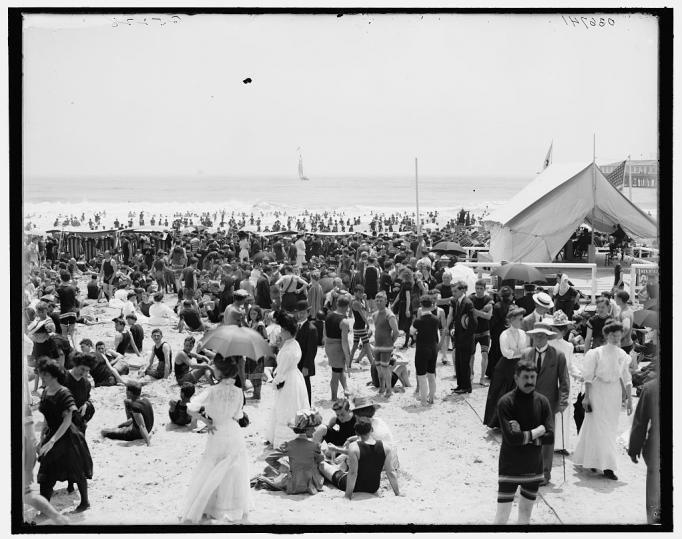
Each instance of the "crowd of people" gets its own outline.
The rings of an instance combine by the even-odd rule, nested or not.
[[[399,232],[413,229],[416,225],[414,212],[396,211],[388,213],[371,210],[364,217],[347,215],[343,210],[312,211],[307,209],[300,212],[281,210],[252,209],[248,212],[228,212],[224,209],[200,212],[192,211],[152,214],[143,210],[129,211],[125,217],[108,216],[105,210],[92,212],[87,215],[83,210],[80,215],[72,214],[58,214],[51,225],[53,229],[68,228],[81,228],[85,231],[92,231],[112,229],[130,229],[147,226],[179,230],[184,227],[195,227],[228,230],[235,230],[250,226],[256,232],[304,231],[315,232],[352,233],[366,228],[368,232],[387,233]],[[437,210],[426,212],[421,219],[422,225],[432,228],[437,224],[441,230],[452,230],[458,227],[472,227],[476,225],[477,219],[473,212],[462,209],[454,217],[444,220]],[[37,229],[40,215],[29,214],[26,219],[25,230],[30,233]],[[487,207],[478,217],[479,223],[488,213]]]
[[[655,332],[635,327],[629,294],[619,286],[599,297],[595,305],[581,305],[581,295],[563,274],[549,287],[526,285],[519,295],[513,283],[492,282],[479,275],[472,284],[457,276],[457,258],[428,252],[442,236],[391,235],[324,237],[301,233],[289,239],[266,240],[255,234],[224,235],[197,231],[189,235],[173,235],[169,249],[155,249],[150,237],[135,237],[86,261],[43,252],[29,259],[24,298],[26,357],[25,500],[59,524],[65,519],[48,504],[56,481],[78,486],[81,512],[89,509],[87,482],[94,473],[85,432],[95,412],[90,396],[100,386],[125,385],[125,422],[101,431],[101,437],[152,444],[156,410],[143,395],[144,386],[175,375],[181,399],[172,399],[166,412],[175,425],[196,427],[200,421],[208,435],[205,450],[188,486],[180,521],[195,523],[206,518],[239,522],[249,514],[250,487],[314,494],[326,483],[351,499],[356,492],[376,493],[384,471],[394,493],[399,496],[399,449],[387,424],[375,415],[378,402],[390,403],[393,393],[411,388],[422,407],[436,406],[436,368],[452,363],[457,382],[451,393],[461,398],[475,390],[488,392],[483,424],[501,434],[497,523],[506,523],[518,487],[520,491],[519,522],[528,523],[539,488],[550,483],[554,454],[572,452],[575,463],[608,479],[617,479],[617,428],[622,406],[631,415],[633,384],[643,390],[633,424],[630,454],[635,461],[643,449],[647,468],[647,521],[655,522],[659,514],[656,436],[657,412],[653,399],[658,368]],[[260,400],[264,382],[275,388],[271,419],[263,435],[268,452],[266,469],[251,477],[242,428],[249,426],[248,402]],[[249,336],[269,350],[259,357],[223,355],[203,340],[224,325],[250,329]],[[119,313],[112,322],[116,334],[113,344],[77,339],[78,325],[102,323],[87,312],[87,306],[106,305]],[[310,387],[322,346],[330,369],[329,395],[333,417],[325,424]],[[580,386],[576,410],[583,411],[575,447],[563,425],[572,383]],[[359,361],[370,365],[366,392],[351,395],[347,381],[351,367]],[[31,440],[31,394],[39,393],[39,409],[46,423],[37,446]],[[163,332],[187,332],[182,349],[173,350]],[[36,456],[41,464],[37,474],[40,496],[30,491]],[[481,349],[480,379],[474,380],[476,350]],[[405,349],[415,347],[413,365],[402,359]],[[149,349],[141,320],[153,328]],[[133,357],[148,361],[137,369]],[[574,358],[584,352],[582,368]]]

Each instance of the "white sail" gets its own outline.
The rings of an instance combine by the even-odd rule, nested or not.
[[[309,177],[308,179],[304,174],[303,169],[303,164],[302,155],[300,152],[300,147],[299,150],[299,155],[298,170],[298,174],[300,179],[305,181],[309,181]]]

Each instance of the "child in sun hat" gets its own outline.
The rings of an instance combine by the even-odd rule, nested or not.
[[[267,475],[260,475],[254,479],[256,483],[274,490],[284,490],[287,494],[314,493],[322,490],[323,478],[318,469],[318,464],[324,460],[319,444],[313,440],[314,431],[322,422],[322,417],[317,409],[313,408],[305,410],[299,410],[289,424],[296,436],[273,451],[265,459],[269,466],[265,471],[271,473]],[[288,466],[279,461],[284,457],[288,457]],[[273,478],[272,473],[276,474]]]

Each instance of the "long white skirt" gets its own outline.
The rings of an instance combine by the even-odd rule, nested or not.
[[[207,443],[200,462],[193,473],[192,480],[187,493],[180,521],[200,522],[204,514],[211,518],[219,520],[238,521],[247,515],[250,505],[250,491],[248,457],[244,439],[239,426],[234,420],[222,425],[212,434],[207,434]]]
[[[270,416],[270,420],[266,430],[266,439],[272,443],[274,448],[278,448],[283,443],[290,440],[295,436],[288,423],[294,419],[297,411],[310,408],[304,378],[301,372],[297,368],[289,371],[284,380],[285,382],[284,386],[279,390],[273,387],[274,397]]]
[[[619,380],[609,383],[604,382],[597,378],[593,381],[590,396],[590,401],[593,411],[585,414],[585,418],[578,436],[577,444],[573,457],[573,462],[586,468],[594,468],[600,470],[617,470],[617,448],[618,424],[621,407],[622,395],[621,385]]]

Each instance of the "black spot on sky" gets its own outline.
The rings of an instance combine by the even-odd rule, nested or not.
[[[243,83],[246,84],[250,84],[252,81],[252,79],[247,77],[247,78],[243,80]]]

